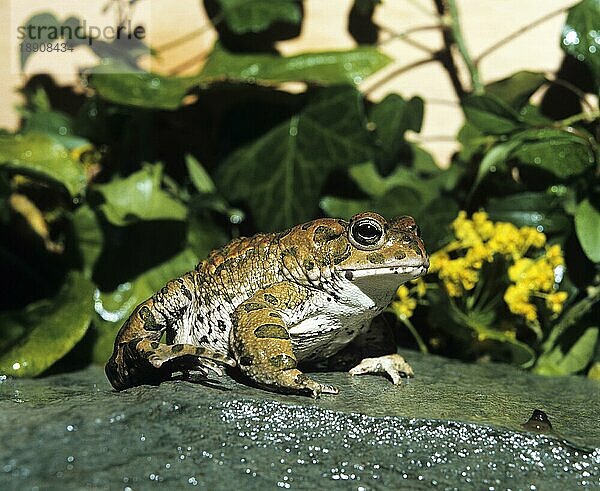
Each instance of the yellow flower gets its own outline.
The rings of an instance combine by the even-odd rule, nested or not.
[[[555,314],[559,314],[563,308],[563,304],[566,300],[568,296],[567,292],[559,291],[554,293],[550,293],[546,298],[546,304],[549,309]]]
[[[547,247],[545,256],[553,267],[556,267],[564,264],[564,260],[562,252],[560,245],[556,244],[549,247]]]
[[[512,313],[523,316],[528,321],[533,322],[537,320],[537,311],[535,306],[529,302],[530,296],[530,290],[522,285],[510,285],[507,289],[504,295],[504,299],[509,308]]]
[[[466,212],[460,210],[459,214],[452,224],[455,236],[461,242],[463,247],[467,247],[481,242],[481,238],[475,228],[472,221],[466,218]]]
[[[415,290],[417,294],[418,297],[421,298],[425,296],[427,287],[426,288],[426,284],[422,278],[418,278],[417,280],[413,280],[412,283],[415,284]]]
[[[493,262],[493,253],[481,242],[474,245],[468,249],[466,253],[465,258],[470,267],[477,269],[481,269],[483,262]]]
[[[519,229],[522,240],[522,244],[521,246],[523,250],[522,253],[526,253],[528,249],[532,246],[536,248],[540,248],[544,246],[546,241],[546,238],[544,234],[531,227],[523,227]]]
[[[482,211],[473,214],[472,217],[473,224],[475,229],[480,236],[483,241],[489,240],[492,236],[494,232],[494,224],[488,218],[488,214]]]
[[[430,266],[428,271],[432,273],[439,271],[444,268],[446,264],[451,260],[447,252],[443,248],[430,256]]]
[[[405,285],[401,285],[396,292],[398,300],[394,301],[391,306],[396,315],[400,318],[407,318],[411,317],[417,305],[416,300],[410,297],[410,291]]]

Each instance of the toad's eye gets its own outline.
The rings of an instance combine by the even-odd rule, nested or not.
[[[350,230],[350,241],[357,247],[363,249],[370,249],[379,247],[384,234],[383,228],[381,224],[372,218],[364,218],[353,223]]]

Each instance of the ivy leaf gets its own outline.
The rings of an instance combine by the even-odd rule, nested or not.
[[[593,262],[600,263],[600,210],[593,206],[589,199],[581,201],[576,211],[575,218],[575,227],[578,239],[587,257]]]
[[[309,83],[327,85],[345,83],[359,84],[363,80],[390,63],[391,59],[373,47],[359,47],[352,50],[305,53],[288,57],[265,54],[236,54],[226,51],[217,43],[198,77],[198,82],[202,84],[213,83],[226,80],[245,83],[274,84],[289,81],[303,81]]]
[[[195,254],[190,249],[186,249],[174,257],[148,270],[130,281],[120,284],[114,291],[106,292],[95,291],[94,295],[96,315],[93,321],[93,326],[95,341],[93,349],[93,359],[97,362],[105,363],[112,352],[115,337],[119,329],[137,305],[144,301],[165,285],[170,280],[178,277],[194,268],[197,262]]]
[[[286,228],[313,217],[316,211],[321,188],[332,169],[348,166],[370,158],[371,150],[370,134],[366,129],[362,95],[352,87],[338,87],[322,90],[302,112],[276,127],[254,142],[237,150],[224,162],[217,180],[220,188],[226,190],[229,199],[246,201],[251,209],[257,225],[261,230],[276,230]]]
[[[24,336],[0,356],[0,373],[18,377],[33,377],[39,375],[70,351],[83,337],[87,330],[91,320],[93,311],[93,284],[80,273],[72,272],[67,278],[66,284],[50,304],[47,299],[30,306],[27,310],[27,314],[21,317],[17,322],[22,322]]]
[[[561,34],[561,46],[564,51],[589,66],[595,76],[597,82],[600,78],[600,32],[598,26],[598,19],[600,19],[600,3],[596,0],[583,0],[572,7],[568,12],[567,18]]]
[[[593,151],[585,139],[575,134],[555,128],[544,128],[521,131],[513,136],[513,142],[520,142],[510,156],[519,160],[521,164],[527,165],[539,168],[549,172],[560,178],[565,178],[583,173],[593,165],[595,159]]]
[[[495,97],[501,100],[514,109],[520,109],[526,104],[531,96],[545,83],[546,79],[544,74],[539,72],[525,71],[519,71],[507,78],[499,80],[487,85],[485,89],[486,93]]]
[[[467,121],[484,133],[489,135],[504,134],[509,133],[520,128],[522,124],[519,119],[519,114],[499,98],[492,95],[471,95],[464,100],[463,104],[463,108]]]
[[[369,118],[375,126],[375,131],[380,152],[381,164],[380,168],[385,169],[393,168],[397,158],[399,150],[405,145],[404,134],[408,129],[419,133],[422,126],[424,110],[423,100],[418,97],[414,97],[407,101],[397,94],[390,94],[372,108]]]
[[[134,71],[130,66],[109,59],[108,61],[89,70],[89,82],[101,98],[120,105],[154,109],[174,110],[181,106],[188,91],[197,84],[196,77],[169,77],[139,70]]]
[[[544,193],[525,192],[506,196],[496,199],[490,199],[486,208],[491,220],[509,222],[519,227],[527,226],[536,228],[541,226],[546,233],[562,232],[570,226],[570,219],[565,215],[561,200],[557,197]]]
[[[302,14],[299,4],[296,0],[218,0],[221,6],[221,10],[224,20],[232,31],[237,34],[242,34],[250,32],[259,32],[263,31],[276,22],[284,22],[296,25],[300,23]]]
[[[73,160],[67,148],[49,136],[37,133],[29,133],[24,135],[0,135],[0,168],[6,168],[12,171],[45,181],[51,184],[57,184],[65,188],[73,196],[80,194],[86,186],[86,178],[84,170],[80,163]]]
[[[145,164],[143,169],[125,178],[114,178],[111,182],[94,186],[94,190],[98,191],[106,200],[99,207],[106,217],[108,221],[117,226],[125,226],[141,220],[185,220],[187,215],[187,208],[180,202],[161,189],[162,173],[162,164]]]

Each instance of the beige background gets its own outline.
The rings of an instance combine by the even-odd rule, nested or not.
[[[445,165],[455,147],[454,137],[462,122],[462,115],[446,73],[437,63],[426,64],[404,73],[383,84],[377,83],[399,68],[429,55],[401,40],[397,39],[384,44],[382,50],[396,60],[392,64],[363,83],[360,88],[369,91],[375,101],[393,91],[407,97],[415,95],[426,96],[426,111],[423,133],[409,137],[420,142],[436,155],[440,164]],[[99,13],[106,1],[86,2],[71,0],[56,0],[50,4],[40,0],[0,0],[0,17],[5,24],[0,32],[0,127],[15,129],[19,121],[15,108],[21,100],[17,90],[27,74],[58,71],[57,78],[63,83],[73,83],[78,66],[90,65],[94,58],[88,50],[81,49],[56,63],[41,55],[32,57],[25,74],[11,73],[11,65],[15,66],[14,31],[8,24],[11,17],[13,27],[17,18],[21,24],[35,12],[50,10],[59,18],[74,14],[91,22],[95,19],[100,23],[110,21],[111,11],[103,16]],[[156,47],[205,25],[204,32],[190,41],[163,52],[160,58],[152,62],[152,69],[166,73],[209,49],[216,38],[199,0],[144,0],[141,4],[146,6],[136,14],[149,23],[152,45]],[[458,0],[465,37],[474,58],[487,47],[529,23],[558,9],[575,4],[574,0]],[[566,16],[562,13],[536,26],[492,53],[481,62],[480,69],[485,83],[524,69],[552,72],[558,67],[562,56],[559,46],[559,33]],[[352,4],[352,0],[306,0],[304,21],[301,37],[280,43],[278,47],[286,55],[312,50],[351,48],[354,44],[346,29],[347,15]],[[376,13],[377,23],[396,32],[437,23],[431,0],[385,0]],[[437,30],[427,30],[410,34],[412,38],[434,51],[441,46],[441,36]],[[197,70],[200,64],[189,63],[188,71]],[[381,33],[381,40],[388,35]]]

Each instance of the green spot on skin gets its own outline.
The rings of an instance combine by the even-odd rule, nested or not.
[[[279,302],[277,298],[273,295],[268,293],[264,295],[264,299],[268,302],[273,305],[277,305]]]
[[[183,344],[175,344],[177,345],[173,345],[171,349],[172,352],[175,353],[181,352],[183,349]]]
[[[289,369],[296,368],[297,364],[296,360],[288,355],[284,354],[280,354],[269,358],[269,363],[273,366],[280,369]]]
[[[152,347],[150,348],[156,349],[158,348],[160,344],[157,342],[151,342],[150,346]]]
[[[333,243],[334,247],[332,249],[332,256],[334,264],[339,264],[349,257],[351,254],[351,250],[350,246],[345,239],[340,238]]]
[[[144,324],[144,328],[147,330],[156,330],[161,326],[157,326],[155,318],[153,314],[147,306],[143,306],[139,311],[139,316],[141,320],[142,320]]]
[[[262,309],[266,307],[266,305],[261,303],[250,302],[243,305],[244,311],[249,312]]]
[[[262,338],[285,339],[289,339],[289,335],[287,331],[283,326],[275,324],[263,324],[254,330],[254,333],[257,338]]]
[[[371,263],[376,264],[380,264],[384,263],[385,259],[385,257],[380,253],[375,252],[368,254],[367,258]]]
[[[248,356],[242,356],[239,361],[240,365],[245,366],[250,366],[252,363],[252,357]]]
[[[399,251],[395,253],[394,258],[400,260],[406,258],[406,253],[402,251]]]
[[[305,270],[310,271],[315,267],[315,263],[311,260],[309,259],[305,259],[303,262],[303,266]]]
[[[319,244],[320,243],[324,243],[338,238],[341,234],[341,232],[338,232],[331,228],[321,225],[316,228],[313,237],[314,242]]]
[[[421,256],[421,251],[416,241],[412,241],[410,245],[411,249],[415,252],[417,256]]]
[[[204,355],[206,351],[205,349],[201,347],[197,347],[195,350],[195,354],[199,356],[200,356]]]

